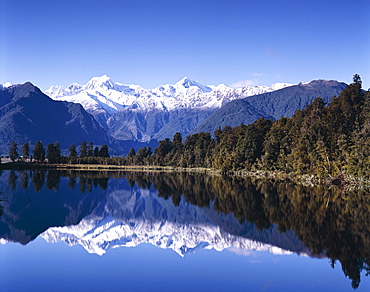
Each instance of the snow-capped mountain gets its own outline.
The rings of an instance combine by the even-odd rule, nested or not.
[[[110,114],[128,107],[137,111],[147,111],[157,109],[170,111],[185,108],[219,108],[226,102],[236,99],[277,90],[292,85],[285,83],[276,83],[270,87],[264,86],[248,86],[241,88],[234,89],[223,84],[216,86],[206,86],[201,84],[186,77],[173,85],[169,84],[159,86],[153,89],[145,89],[138,85],[125,85],[121,83],[113,82],[108,76],[104,75],[100,77],[94,77],[85,85],[81,85],[74,83],[67,87],[59,86],[51,86],[46,92],[53,100],[60,100],[73,102],[82,104],[85,109],[91,112],[98,110],[104,110]]]
[[[190,132],[212,113],[226,104],[233,100],[273,91],[291,86],[293,84],[279,83],[275,84],[270,87],[264,86],[250,86],[234,89],[223,84],[216,86],[207,86],[186,77],[174,84],[161,85],[153,89],[145,89],[138,85],[127,85],[112,81],[108,76],[104,75],[100,77],[93,77],[85,86],[74,83],[67,87],[59,86],[51,86],[45,93],[55,100],[79,103],[115,138],[121,140],[137,140],[146,142],[154,138],[158,139],[171,138],[175,132],[180,132],[184,135]]]

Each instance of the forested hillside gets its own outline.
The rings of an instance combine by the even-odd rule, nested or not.
[[[261,118],[249,125],[240,125],[233,128],[229,126],[216,130],[213,138],[210,133],[201,132],[187,137],[183,142],[180,134],[176,134],[172,140],[166,139],[159,142],[159,146],[154,152],[153,157],[149,157],[142,163],[149,163],[187,167],[212,167],[228,171],[245,169],[254,170],[279,171],[298,174],[313,174],[318,177],[329,177],[344,174],[370,178],[370,92],[362,91],[360,75],[355,74],[354,82],[347,87],[327,105],[322,98],[318,97],[303,110],[297,110],[291,119],[283,117],[275,121]]]

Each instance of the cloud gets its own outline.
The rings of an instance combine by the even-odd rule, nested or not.
[[[270,48],[269,47],[265,47],[264,50],[268,55],[272,56],[276,56],[278,54]]]
[[[241,80],[237,82],[230,85],[230,87],[238,88],[239,87],[249,86],[256,85],[256,82],[254,80],[250,80],[249,79],[245,80]]]

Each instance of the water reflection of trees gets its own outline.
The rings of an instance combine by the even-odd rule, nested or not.
[[[277,225],[281,233],[292,229],[301,241],[311,250],[313,255],[320,255],[325,254],[332,262],[333,267],[337,261],[341,262],[343,273],[352,280],[352,287],[357,288],[360,282],[360,275],[363,270],[370,274],[369,262],[370,250],[370,198],[367,192],[362,190],[346,191],[336,188],[328,188],[323,186],[311,187],[289,183],[256,180],[233,177],[224,177],[200,175],[178,174],[142,174],[127,174],[127,179],[136,182],[139,187],[148,188],[152,183],[160,196],[166,199],[172,198],[174,205],[178,205],[182,195],[187,202],[202,207],[209,206],[213,200],[215,209],[220,212],[233,214],[240,222],[247,221],[253,223],[261,230],[268,228],[273,224]]]
[[[65,177],[69,179],[68,186],[72,191],[75,187],[78,179],[79,188],[81,193],[87,192],[89,193],[92,191],[93,187],[97,188],[98,186],[103,190],[107,190],[108,182],[110,175],[106,172],[67,171],[51,170],[33,170],[28,172],[26,171],[22,171],[19,178],[15,171],[10,171],[8,182],[11,191],[16,188],[18,177],[21,185],[23,189],[27,190],[29,183],[29,177],[31,178],[33,186],[36,192],[39,192],[45,184],[47,189],[52,190],[58,191],[59,186],[61,177]]]
[[[261,230],[271,227],[275,223],[281,233],[292,229],[300,240],[311,250],[313,255],[320,255],[325,254],[332,262],[333,267],[337,261],[341,262],[343,273],[352,280],[352,287],[357,288],[360,282],[360,275],[362,271],[370,272],[369,264],[370,252],[370,198],[366,192],[362,190],[347,191],[336,188],[328,188],[323,186],[311,187],[289,183],[283,183],[271,180],[265,181],[246,178],[211,176],[200,174],[194,175],[187,173],[152,173],[102,172],[39,170],[35,171],[16,173],[10,172],[8,180],[10,189],[15,189],[18,179],[22,188],[27,188],[29,177],[35,190],[40,191],[44,184],[49,190],[57,190],[62,176],[68,179],[68,185],[70,189],[75,189],[77,184],[81,193],[90,193],[95,188],[99,187],[103,190],[107,189],[109,179],[125,177],[131,187],[136,185],[141,188],[148,189],[152,187],[158,191],[158,195],[166,199],[171,199],[175,207],[180,204],[181,198],[194,205],[201,207],[208,207],[212,204],[215,210],[226,214],[231,213],[241,222],[247,221],[252,223]]]

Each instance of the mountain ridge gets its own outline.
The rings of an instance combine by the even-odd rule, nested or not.
[[[45,146],[49,143],[60,141],[63,148],[67,148],[73,143],[79,145],[83,140],[90,141],[90,137],[97,144],[111,144],[112,140],[94,118],[83,109],[82,105],[63,101],[55,101],[51,99],[32,83],[28,82],[20,85],[0,86],[0,138],[1,144],[0,151],[6,153],[11,142],[14,141],[19,145],[28,142],[32,144],[41,139]]]
[[[287,84],[276,84],[270,87],[263,86],[247,87],[234,89],[223,84],[206,86],[187,77],[172,85],[168,84],[148,90],[138,85],[126,85],[112,81],[107,75],[92,78],[85,86],[74,83],[67,87],[51,86],[49,94],[54,98],[50,98],[29,82],[22,85],[0,84],[0,126],[3,130],[0,135],[1,150],[4,154],[13,140],[18,144],[38,140],[50,143],[60,141],[64,149],[68,148],[72,142],[78,145],[85,140],[98,145],[107,144],[121,150],[115,153],[126,154],[131,147],[137,148],[150,145],[155,148],[157,141],[173,137],[176,132],[180,132],[183,136],[199,132],[212,132],[220,127],[251,123],[262,116],[268,119],[277,119],[283,116],[291,117],[297,109],[301,109],[319,96],[327,102],[348,85],[336,81],[316,80],[295,85]],[[68,131],[74,127],[74,131]]]
[[[247,125],[262,117],[274,120],[284,117],[291,118],[297,109],[302,109],[310,103],[317,97],[321,97],[328,104],[333,97],[339,95],[342,90],[347,87],[347,84],[333,80],[314,80],[310,82],[304,82],[274,91],[248,97],[232,101],[216,111],[195,128],[190,134],[201,132],[213,132],[220,127],[230,126],[233,127],[240,125],[242,123]]]
[[[176,83],[161,85],[153,89],[145,89],[138,85],[127,85],[113,81],[108,76],[104,75],[100,77],[94,77],[84,85],[74,83],[67,87],[52,85],[45,93],[55,100],[63,100],[81,104],[108,132],[111,136],[119,140],[135,140],[147,142],[153,139],[162,139],[173,136],[175,132],[181,132],[184,136],[215,111],[231,101],[245,97],[291,86],[291,84],[283,83],[277,83],[271,86],[247,86],[235,89],[222,84],[217,86],[211,85],[207,86],[185,77]],[[150,128],[151,122],[145,123],[149,120],[155,123],[154,127]]]

